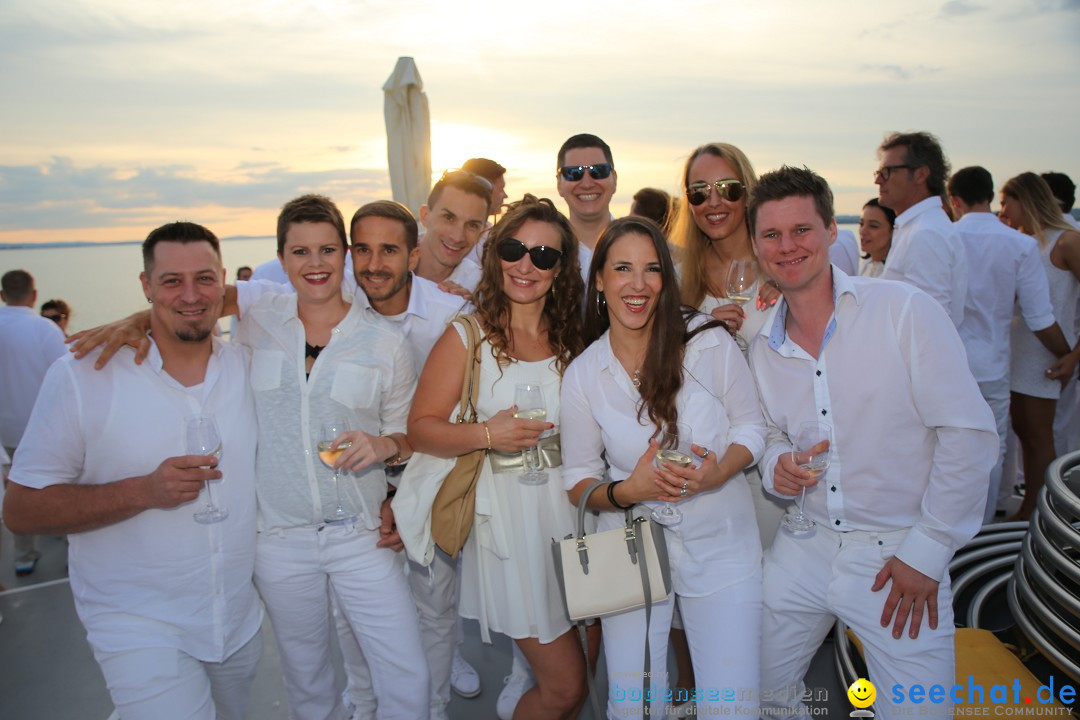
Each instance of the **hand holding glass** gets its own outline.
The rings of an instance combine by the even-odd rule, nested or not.
[[[792,459],[799,467],[807,471],[812,479],[822,476],[830,465],[833,442],[833,435],[831,426],[824,422],[810,421],[801,424],[795,437]],[[794,534],[805,534],[813,529],[815,522],[803,513],[803,504],[807,487],[803,485],[796,513],[784,515],[783,528]]]
[[[515,392],[515,404],[517,408],[514,416],[521,419],[546,420],[546,409],[542,387],[539,383],[521,383],[516,385]],[[538,485],[548,482],[548,472],[540,470],[539,451],[536,446],[521,451],[525,471],[519,478],[521,483],[531,485]]]
[[[187,421],[185,434],[186,450],[187,454],[211,456],[219,460],[221,453],[221,441],[214,417],[194,417]],[[210,524],[222,521],[228,517],[228,510],[215,505],[212,494],[211,481],[206,482],[206,507],[194,514],[194,519],[199,523]]]
[[[333,470],[336,500],[336,508],[330,517],[324,518],[328,522],[345,522],[355,520],[356,515],[345,510],[342,504],[340,489],[340,472],[334,465],[344,450],[351,446],[351,442],[345,440],[334,449],[334,440],[341,435],[349,430],[347,422],[339,419],[322,424],[317,447],[318,454],[322,463]]]
[[[682,467],[689,467],[694,463],[691,449],[692,439],[692,429],[684,423],[670,423],[658,439],[658,448],[654,463],[658,469],[662,463]],[[665,526],[672,526],[680,523],[683,518],[682,514],[671,502],[665,502],[662,507],[653,511],[651,516],[654,521]]]

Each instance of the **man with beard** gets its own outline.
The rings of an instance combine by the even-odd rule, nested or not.
[[[176,222],[152,231],[143,244],[142,290],[150,304],[149,361],[138,365],[128,349],[100,372],[69,357],[55,363],[46,376],[13,466],[4,506],[5,521],[14,532],[69,534],[71,593],[116,707],[123,718],[244,718],[261,649],[262,614],[252,580],[256,534],[254,477],[256,421],[245,352],[211,336],[223,304],[224,276],[218,240],[208,229],[192,223]],[[186,423],[196,417],[215,417],[223,454],[190,455],[185,444]],[[229,512],[222,521],[203,525],[192,517],[207,481],[228,477],[215,488],[215,503]]]

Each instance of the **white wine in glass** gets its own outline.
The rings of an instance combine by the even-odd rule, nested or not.
[[[659,468],[663,462],[680,467],[690,467],[693,463],[693,458],[691,453],[692,435],[692,429],[686,424],[677,422],[668,424],[658,440],[658,448],[654,463]],[[679,524],[683,518],[682,514],[673,503],[666,502],[659,508],[652,511],[651,516],[654,521],[665,526],[671,526]]]
[[[215,421],[212,416],[190,418],[186,424],[186,453],[193,455],[205,455],[220,459],[222,447],[220,435]],[[194,519],[198,522],[204,524],[211,524],[223,521],[229,516],[228,510],[215,504],[211,487],[211,481],[206,482],[206,507],[194,513]]]
[[[340,472],[334,465],[344,450],[351,447],[351,442],[347,441],[342,442],[334,449],[334,441],[341,435],[349,430],[347,422],[339,419],[322,423],[317,447],[317,451],[320,459],[328,468],[333,469],[336,500],[336,506],[332,514],[325,518],[325,522],[350,522],[356,519],[356,515],[346,510],[342,504],[340,488]]]
[[[756,294],[756,287],[758,279],[757,264],[751,260],[733,260],[730,265],[726,283],[726,291],[728,299],[741,306],[753,299]]]
[[[831,426],[818,420],[801,423],[794,439],[794,448],[792,459],[813,478],[818,478],[826,472],[830,464],[833,444],[833,434]],[[816,523],[802,512],[806,489],[805,484],[801,492],[797,512],[784,515],[783,525],[786,530],[796,535],[808,533],[813,529]]]
[[[515,388],[515,404],[517,408],[515,418],[534,420],[546,420],[546,407],[542,387],[539,383],[518,383]],[[548,473],[540,468],[540,458],[538,448],[532,447],[521,451],[525,472],[521,474],[519,478],[521,483],[529,485],[538,485],[546,483],[548,479]]]

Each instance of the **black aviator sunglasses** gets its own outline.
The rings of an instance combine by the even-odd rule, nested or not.
[[[541,245],[528,248],[520,240],[511,237],[502,239],[496,246],[496,252],[501,260],[512,263],[521,260],[527,253],[530,257],[532,264],[539,270],[549,270],[555,267],[562,256],[562,252],[555,248]]]

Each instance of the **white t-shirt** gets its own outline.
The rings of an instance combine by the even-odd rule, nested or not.
[[[56,323],[37,314],[33,308],[22,306],[0,306],[0,445],[10,448],[18,446],[46,372],[55,360],[65,354],[64,334]]]

